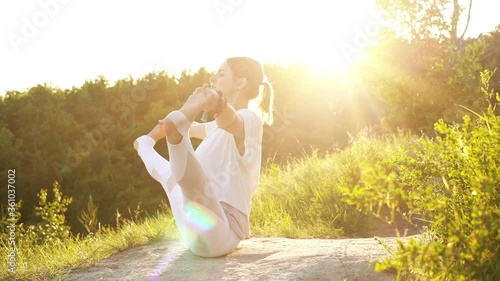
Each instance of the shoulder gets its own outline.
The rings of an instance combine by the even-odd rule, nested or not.
[[[260,143],[263,133],[263,122],[261,116],[256,112],[252,110],[248,109],[240,109],[237,113],[242,117],[243,123],[245,142]]]
[[[262,125],[262,120],[261,116],[254,111],[249,109],[245,109],[247,108],[243,109],[239,109],[237,112],[244,120],[246,122],[250,122],[255,125]]]

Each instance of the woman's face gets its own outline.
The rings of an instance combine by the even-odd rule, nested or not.
[[[210,77],[209,81],[211,86],[214,90],[222,92],[225,97],[229,97],[234,95],[237,89],[235,83],[235,78],[233,73],[226,61],[220,67],[218,71],[214,75]]]

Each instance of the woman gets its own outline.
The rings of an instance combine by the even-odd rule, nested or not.
[[[258,186],[261,162],[261,147],[263,128],[263,123],[272,125],[273,90],[271,85],[266,81],[261,64],[251,58],[243,57],[228,58],[210,79],[211,86],[205,85],[196,89],[180,110],[172,111],[149,133],[135,140],[134,145],[151,176],[161,184],[167,193],[175,221],[182,238],[192,252],[200,256],[211,257],[226,255],[235,249],[240,241],[249,237],[249,217],[251,209],[251,199]],[[154,143],[166,136],[170,162],[161,157],[153,148]],[[214,114],[214,121],[206,123],[197,123],[193,121],[203,110]],[[190,137],[203,139],[195,152],[190,141]],[[254,102],[256,106],[254,110],[249,109]]]

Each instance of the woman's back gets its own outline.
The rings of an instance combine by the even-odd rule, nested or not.
[[[235,207],[249,217],[251,206],[251,199],[257,188],[260,175],[262,145],[261,144],[263,131],[261,118],[253,111],[246,109],[241,109],[237,112],[243,117],[244,121],[245,134],[244,141],[244,151],[243,155],[240,154],[233,136],[229,133],[217,127],[215,122],[207,123],[206,129],[207,133],[206,137],[198,147],[196,151],[197,158],[204,169],[212,189],[207,195],[212,196]]]

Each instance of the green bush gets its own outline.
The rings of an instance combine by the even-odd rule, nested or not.
[[[366,212],[379,213],[382,206],[387,206],[394,214],[402,205],[409,208],[404,213],[409,220],[416,215],[428,223],[428,232],[419,240],[412,238],[406,244],[401,241],[393,259],[386,259],[377,265],[378,270],[394,269],[398,270],[398,276],[416,280],[500,280],[500,121],[500,117],[494,114],[497,103],[489,105],[487,112],[481,115],[474,112],[477,118],[473,120],[470,116],[464,116],[461,124],[450,125],[441,120],[434,125],[439,136],[434,139],[423,138],[410,150],[402,149],[400,154],[393,154],[388,160],[382,161],[374,166],[367,165],[363,167],[360,182],[351,190],[345,190],[346,200]],[[493,94],[486,91],[489,74],[483,72],[483,91],[488,97]],[[497,102],[500,98],[497,93]]]
[[[35,214],[42,219],[42,222],[34,226],[31,226],[31,230],[35,232],[41,243],[56,240],[62,240],[67,239],[70,235],[70,228],[66,223],[66,219],[65,215],[68,206],[72,201],[72,197],[63,197],[62,193],[60,190],[60,185],[56,182],[54,182],[53,189],[53,195],[52,202],[49,202],[47,198],[47,190],[41,189],[38,195],[39,203],[35,208]]]

